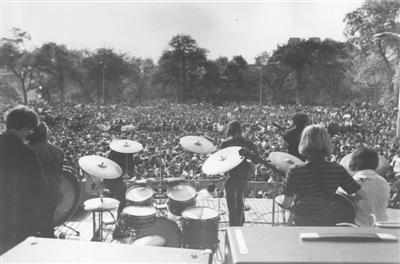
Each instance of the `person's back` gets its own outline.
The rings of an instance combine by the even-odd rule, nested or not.
[[[356,202],[358,209],[355,220],[356,224],[362,227],[367,227],[371,226],[370,217],[371,213],[375,215],[377,221],[385,221],[388,219],[387,212],[387,207],[389,202],[390,196],[390,187],[387,181],[381,176],[372,170],[363,170],[358,172],[354,175],[354,179],[359,182],[362,187],[366,193],[366,197],[362,200]]]
[[[380,175],[373,170],[378,167],[379,159],[377,152],[371,148],[361,147],[356,150],[352,155],[349,165],[350,169],[357,172],[353,177],[362,187],[366,195],[363,200],[356,201],[358,209],[355,221],[360,227],[371,227],[370,214],[374,214],[377,221],[387,221],[387,209],[390,197],[390,187],[387,181]]]
[[[39,219],[37,218],[38,206],[44,188],[43,178],[39,162],[34,152],[24,143],[24,139],[31,133],[33,128],[37,126],[38,122],[38,117],[33,111],[25,107],[21,106],[13,109],[7,116],[7,131],[0,135],[0,193],[1,197],[0,204],[0,254],[1,254],[29,236],[34,235],[39,231]]]

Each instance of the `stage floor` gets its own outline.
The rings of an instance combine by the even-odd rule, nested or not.
[[[262,199],[248,198],[244,201],[248,208],[245,212],[245,226],[247,227],[267,225],[269,226],[273,225],[277,226],[284,225],[288,217],[288,211],[284,212],[277,206],[275,206],[275,214],[273,214],[273,199]],[[92,213],[86,212],[82,208],[78,208],[77,212],[62,226],[59,226],[56,230],[56,235],[59,236],[61,232],[64,234],[66,239],[86,241],[96,240],[99,235],[99,230],[93,235],[93,220]],[[226,202],[225,198],[210,198],[208,199],[197,199],[197,206],[208,206],[220,212],[220,219],[218,229],[218,237],[219,241],[218,248],[214,254],[213,263],[223,263],[226,230],[229,224]],[[117,240],[113,240],[112,235],[114,224],[106,225],[107,229],[102,232],[104,243],[118,243],[129,244],[133,242],[133,239],[128,238]],[[396,209],[388,209],[389,219],[391,221],[400,221],[400,210]],[[111,214],[105,211],[103,220],[106,222],[112,222],[113,218]],[[68,227],[70,227],[78,231],[80,235],[78,235]],[[116,209],[111,212],[116,217]]]

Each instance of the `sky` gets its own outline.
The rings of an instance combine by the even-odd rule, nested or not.
[[[253,63],[256,56],[265,51],[272,52],[280,44],[284,44],[292,37],[308,38],[313,37],[328,38],[339,41],[345,41],[343,33],[345,26],[343,20],[346,14],[361,6],[363,1],[344,1],[335,0],[303,1],[299,0],[249,1],[142,1],[118,0],[114,1],[98,0],[25,0],[0,0],[0,37],[10,37],[12,27],[20,28],[31,34],[31,47],[40,47],[43,43],[52,42],[65,45],[72,49],[82,49],[113,48],[119,52],[123,52],[135,57],[150,58],[157,62],[164,50],[168,48],[168,43],[176,34],[188,34],[197,41],[199,47],[208,49],[208,59],[215,59],[223,55],[229,59],[237,55],[242,55],[248,63]]]

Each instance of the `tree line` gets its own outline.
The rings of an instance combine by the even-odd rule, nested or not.
[[[344,31],[346,42],[340,42],[328,39],[311,38],[307,39],[291,38],[286,44],[278,45],[274,51],[265,51],[255,57],[256,64],[250,64],[240,55],[229,58],[222,56],[213,60],[207,58],[208,51],[198,45],[190,35],[180,34],[172,37],[157,63],[150,59],[130,56],[126,53],[118,52],[113,48],[99,48],[93,51],[68,49],[65,45],[50,42],[32,50],[27,50],[26,45],[31,39],[29,33],[14,27],[11,38],[2,38],[0,44],[0,65],[1,69],[0,96],[18,99],[21,95],[24,102],[28,101],[27,92],[34,89],[44,101],[67,101],[104,104],[142,105],[154,99],[165,99],[179,103],[209,101],[218,104],[226,102],[258,102],[262,104],[286,104],[290,103],[334,105],[357,101],[365,101],[373,103],[395,103],[400,84],[400,40],[391,38],[376,38],[376,33],[387,32],[400,33],[400,1],[377,1],[367,0],[357,9],[347,14],[344,19],[346,25]]]

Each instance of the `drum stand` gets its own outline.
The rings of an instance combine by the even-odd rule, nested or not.
[[[95,208],[87,210],[92,212],[93,236],[92,241],[103,241],[103,226],[107,223],[104,223],[103,218],[103,212],[106,211],[110,212],[115,222],[115,221],[114,217],[110,211],[110,209],[107,209],[100,207],[96,208]],[[96,183],[94,187],[92,184],[92,189],[98,193],[101,203],[103,203],[103,197],[104,199],[103,190],[102,191],[100,187],[101,187],[103,183],[102,179],[97,185]],[[98,230],[96,227],[96,211],[98,214]],[[93,176],[88,175],[91,177],[92,181],[95,182],[92,177]]]

